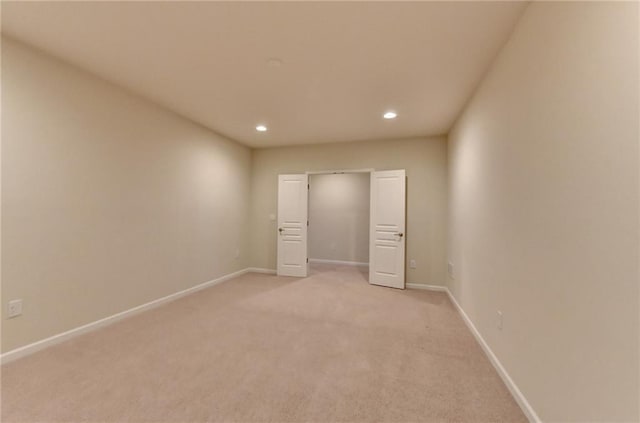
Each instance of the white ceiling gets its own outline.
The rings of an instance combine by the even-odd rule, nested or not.
[[[446,134],[509,34],[527,3],[513,2],[63,2],[2,2],[2,32],[126,87],[224,135],[253,147]],[[399,112],[396,120],[384,120],[381,116],[387,108]],[[268,125],[269,131],[261,134],[254,129],[259,122]],[[281,58],[282,66],[268,65],[269,58]]]

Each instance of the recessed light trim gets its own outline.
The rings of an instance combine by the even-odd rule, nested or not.
[[[384,113],[383,118],[386,119],[394,119],[397,117],[397,113],[393,111],[388,111]]]
[[[269,129],[264,125],[260,124],[261,125],[257,125],[255,129],[259,132],[265,132]]]

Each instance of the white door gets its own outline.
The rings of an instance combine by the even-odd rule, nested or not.
[[[307,277],[307,219],[308,179],[307,175],[296,174],[294,175],[279,175],[278,196],[277,274],[283,276]]]
[[[369,282],[373,284],[402,289],[405,289],[405,219],[406,179],[405,170],[395,170],[391,171],[375,171],[371,173],[370,218],[370,255]]]

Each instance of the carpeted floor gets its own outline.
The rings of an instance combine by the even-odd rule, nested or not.
[[[2,422],[11,422],[331,422],[525,422],[525,418],[445,294],[431,291],[399,290],[368,285],[363,269],[345,266],[315,265],[309,278],[296,279],[257,274],[246,275],[16,361],[2,367]]]

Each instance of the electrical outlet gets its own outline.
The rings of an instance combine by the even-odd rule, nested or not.
[[[497,312],[497,326],[498,330],[502,330],[503,328],[503,314],[499,309]]]
[[[448,271],[449,275],[453,280],[454,276],[454,268],[453,263],[449,262],[448,265]]]
[[[15,299],[17,300],[13,300],[9,301],[8,306],[8,318],[11,318],[16,317],[22,314],[22,299]]]
[[[240,250],[238,247],[235,251],[235,259],[238,259],[240,256]]]
[[[416,261],[415,259],[411,259],[410,262],[409,267],[413,269],[417,268]]]

